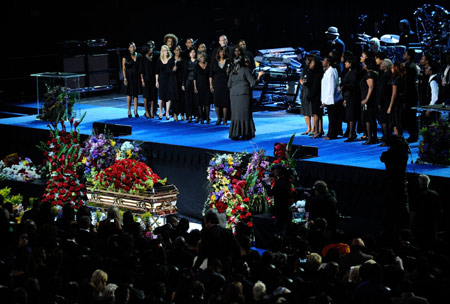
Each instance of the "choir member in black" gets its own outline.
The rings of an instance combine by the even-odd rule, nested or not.
[[[313,55],[308,55],[310,62],[309,67],[308,80],[305,84],[308,89],[308,97],[311,103],[313,119],[312,130],[313,131],[309,134],[315,138],[322,137],[324,133],[323,130],[322,118],[323,114],[323,110],[321,106],[321,82],[323,74],[322,66],[317,56]]]
[[[189,58],[189,51],[193,46],[194,48],[194,42],[193,38],[187,38],[185,44],[186,48],[183,52],[182,50],[182,57],[187,61]]]
[[[412,108],[417,107],[418,103],[418,90],[417,83],[418,71],[419,69],[414,61],[416,54],[414,49],[408,49],[403,55],[403,59],[405,60],[406,78],[406,106],[405,113],[406,127],[409,134],[408,142],[416,142],[418,139],[418,131],[417,114],[417,110]]]
[[[363,68],[365,71],[364,75],[360,82],[361,99],[361,113],[363,122],[365,123],[367,135],[367,140],[362,144],[376,144],[377,142],[376,106],[375,91],[375,84],[379,74],[375,71],[376,67],[376,63],[374,58],[369,57],[365,59]]]
[[[307,135],[312,131],[311,124],[312,109],[311,102],[308,96],[308,88],[306,84],[308,80],[308,74],[310,73],[309,68],[310,59],[307,55],[305,61],[299,83],[300,83],[301,87],[301,113],[304,117],[305,123],[308,129],[304,132],[300,134],[303,135]]]
[[[404,114],[406,103],[405,95],[406,85],[406,72],[404,64],[396,61],[392,67],[392,78],[389,83],[392,93],[387,111],[390,121],[390,125],[393,129],[395,135],[403,136],[404,118]]]
[[[229,45],[228,39],[226,35],[221,35],[219,38],[219,46],[216,48],[212,50],[211,56],[211,60],[214,61],[216,57],[217,53],[219,49],[224,47],[228,48],[228,53],[231,54],[232,54],[233,48],[230,46]],[[200,53],[200,50],[199,51]]]
[[[231,124],[230,123],[229,137],[234,140],[242,139],[247,140],[255,137],[255,127],[252,115],[251,106],[251,87],[262,77],[263,73],[262,71],[258,73],[258,77],[256,81],[248,69],[245,58],[242,54],[233,59],[230,69],[230,74],[228,80],[228,86],[230,90]],[[239,53],[244,54],[241,50]]]
[[[207,48],[205,44],[203,43],[201,43],[198,48],[197,51],[198,53],[203,52],[207,52]]]
[[[421,70],[418,77],[419,79],[419,95],[420,105],[428,105],[427,100],[427,90],[429,77],[427,76],[425,72],[429,65],[433,60],[432,56],[430,54],[426,53],[421,57],[419,64],[421,69]]]
[[[172,54],[166,44],[161,47],[161,54],[156,66],[156,86],[159,90],[159,101],[158,99],[159,107],[159,119],[162,119],[163,113],[163,105],[165,102],[165,112],[166,120],[169,120],[169,114],[171,106],[171,102],[174,98],[174,93],[176,92],[175,83],[173,80],[174,76],[174,69],[175,63]]]
[[[176,93],[174,97],[172,110],[174,119],[176,121],[178,121],[178,115],[181,115],[181,119],[185,121],[184,96],[184,91],[182,90],[184,73],[184,67],[186,60],[182,56],[181,46],[176,46],[174,52],[174,59],[175,63],[174,67],[176,86]]]
[[[345,72],[342,79],[340,88],[343,96],[344,102],[343,102],[345,109],[346,113],[345,117],[348,124],[347,129],[348,137],[344,142],[353,142],[356,138],[356,122],[358,119],[360,111],[359,112],[360,106],[359,104],[360,96],[358,78],[358,66],[359,62],[353,57],[346,57],[344,64],[345,68]]]
[[[163,39],[163,43],[168,46],[171,52],[173,52],[178,44],[178,37],[171,33],[168,34],[166,34]]]
[[[194,80],[195,68],[197,64],[197,53],[194,47],[189,50],[189,58],[185,64],[183,80],[182,88],[185,93],[185,104],[184,108],[186,113],[186,119],[188,120],[188,124],[192,122],[192,117],[197,115],[197,111],[195,103],[196,103],[196,95],[194,89]]]
[[[243,50],[246,57],[249,63],[249,68],[251,72],[255,70],[256,67],[253,54],[249,51],[247,50],[247,46],[245,40],[241,39],[238,43],[238,46]]]
[[[196,121],[196,123],[199,119],[202,125],[205,119],[207,124],[211,123],[210,122],[210,112],[211,96],[209,84],[210,67],[207,61],[206,62],[207,57],[206,53],[198,53],[198,57],[197,55],[198,62],[195,68],[194,79],[194,90],[197,95],[197,99],[198,111],[199,115]]]
[[[378,107],[378,120],[382,128],[382,132],[383,136],[381,146],[386,146],[386,140],[388,136],[390,136],[391,132],[389,124],[389,116],[387,112],[392,94],[391,90],[391,86],[389,86],[389,82],[392,78],[392,61],[389,59],[384,59],[380,65],[380,75],[377,80],[376,85],[376,103]]]
[[[156,63],[158,59],[153,51],[153,45],[143,47],[142,51],[144,55],[142,59],[141,70],[141,82],[143,93],[144,104],[145,110],[145,118],[154,118],[154,104],[157,99],[157,94],[155,74],[156,70]],[[150,110],[148,107],[148,101],[150,101]]]
[[[219,49],[216,56],[216,60],[212,61],[211,65],[209,81],[210,83],[210,89],[213,94],[213,98],[217,119],[216,125],[220,125],[223,120],[223,125],[227,125],[227,113],[230,107],[230,94],[228,86],[228,69],[230,64],[229,57],[228,48],[224,47]]]
[[[136,118],[139,117],[138,112],[138,96],[140,93],[140,87],[139,74],[142,57],[139,53],[136,52],[136,46],[134,42],[129,42],[128,50],[122,60],[122,70],[124,82],[126,89],[128,112],[128,117],[131,118],[132,117],[131,110],[131,104],[132,98],[134,103],[134,114]]]

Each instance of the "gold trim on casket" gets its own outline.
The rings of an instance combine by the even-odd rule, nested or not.
[[[138,194],[134,194],[110,191],[105,189],[93,189],[93,185],[88,183],[87,188],[88,203],[91,203],[104,206],[109,206],[114,205],[120,208],[128,209],[137,212],[149,212],[160,215],[164,215],[177,213],[177,209],[176,205],[179,192],[175,185],[170,184],[166,185],[157,185],[151,190]]]

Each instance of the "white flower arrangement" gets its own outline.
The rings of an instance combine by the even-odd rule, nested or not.
[[[13,164],[9,166],[5,165],[4,161],[0,161],[0,179],[14,180],[17,181],[28,182],[37,179],[41,177],[37,169],[29,158],[21,159],[18,164]]]

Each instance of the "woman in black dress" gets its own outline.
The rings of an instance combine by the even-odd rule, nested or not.
[[[313,118],[312,130],[310,136],[318,138],[324,135],[323,128],[322,118],[323,114],[323,109],[321,106],[321,82],[323,74],[322,66],[317,56],[313,55],[307,55],[310,61],[309,68],[308,80],[305,84],[308,89],[308,97],[311,103],[312,112]]]
[[[361,110],[362,120],[366,127],[367,136],[367,140],[363,143],[364,145],[373,144],[377,143],[376,104],[375,93],[375,84],[379,74],[375,71],[376,67],[376,63],[375,59],[371,57],[367,57],[364,61],[364,68],[365,72],[360,82],[361,99]]]
[[[251,102],[251,87],[260,79],[264,72],[259,72],[257,80],[256,81],[248,69],[246,63],[245,56],[240,55],[234,58],[230,70],[231,70],[228,81],[228,86],[230,90],[231,121],[229,133],[229,137],[234,140],[242,139],[246,140],[255,137],[255,125],[252,117]]]
[[[143,93],[144,104],[145,110],[145,118],[154,118],[154,104],[157,99],[157,93],[155,77],[157,59],[153,51],[153,45],[143,47],[142,51],[144,55],[142,59],[141,68],[141,82]],[[148,101],[150,101],[150,112],[148,106]]]
[[[186,113],[186,118],[189,124],[190,122],[191,124],[193,116],[198,117],[197,112],[197,108],[195,105],[196,95],[194,89],[194,77],[195,71],[197,64],[197,53],[195,48],[191,48],[188,52],[189,58],[185,64],[183,80],[182,86],[182,90],[185,91],[185,104],[184,108]]]
[[[382,127],[382,132],[383,134],[381,146],[386,146],[386,142],[387,138],[391,135],[391,131],[389,125],[389,116],[387,112],[391,99],[392,94],[391,87],[389,83],[392,78],[392,61],[389,59],[384,59],[380,65],[380,75],[377,80],[376,87],[376,98],[378,109],[378,120]]]
[[[349,57],[345,59],[344,65],[346,70],[344,73],[343,78],[341,84],[341,90],[344,100],[344,106],[346,111],[345,116],[348,124],[347,128],[348,138],[344,142],[350,142],[355,140],[357,136],[355,131],[356,121],[358,120],[360,107],[359,103],[360,99],[359,95],[358,72],[357,67],[359,63],[354,57]]]
[[[202,125],[205,119],[207,124],[211,123],[210,122],[210,113],[211,95],[209,86],[209,82],[210,68],[208,62],[206,62],[207,57],[206,53],[203,52],[198,54],[198,62],[195,68],[194,79],[194,90],[197,95],[197,99],[198,111],[199,115],[196,120],[197,123],[199,119]]]
[[[181,115],[181,119],[185,121],[184,98],[184,93],[182,89],[183,83],[184,69],[185,61],[182,56],[181,46],[176,46],[174,51],[175,57],[174,55],[175,67],[176,93],[174,97],[173,106],[173,116],[175,121],[178,121],[178,115]]]
[[[140,87],[139,74],[142,57],[139,53],[136,52],[136,46],[134,42],[130,42],[128,47],[128,51],[122,60],[122,70],[123,74],[124,84],[126,88],[127,101],[128,111],[128,117],[131,118],[132,117],[131,110],[131,101],[133,98],[134,104],[134,114],[137,119],[139,117],[138,112],[138,96],[140,92]]]
[[[223,119],[223,125],[227,125],[227,113],[230,106],[230,94],[229,89],[227,85],[228,79],[228,75],[227,71],[230,64],[228,51],[228,47],[221,47],[218,51],[216,56],[216,60],[213,60],[211,64],[210,75],[209,80],[211,93],[213,93],[213,97],[215,109],[217,116],[217,120],[216,125],[220,125],[220,124]]]
[[[165,112],[166,120],[169,120],[169,114],[171,106],[171,99],[172,101],[176,90],[173,79],[174,75],[174,60],[168,46],[164,45],[161,48],[160,58],[157,62],[156,71],[156,86],[159,90],[159,119],[162,119],[163,113],[163,103],[165,103]]]
[[[312,106],[308,96],[308,88],[306,85],[307,80],[308,82],[309,66],[310,61],[308,57],[305,59],[305,63],[300,78],[299,84],[301,85],[301,113],[304,117],[305,123],[308,129],[304,132],[300,134],[303,135],[307,135],[311,132],[312,128],[311,126]]]
[[[395,135],[403,136],[403,131],[405,119],[404,118],[406,103],[405,95],[406,87],[406,69],[404,64],[399,62],[395,62],[392,67],[392,78],[389,82],[389,86],[391,87],[392,94],[387,113],[389,115],[391,127],[393,128]]]

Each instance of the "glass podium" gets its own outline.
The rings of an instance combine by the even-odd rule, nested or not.
[[[80,78],[85,76],[85,74],[80,74],[60,72],[45,72],[32,74],[29,76],[36,77],[37,103],[37,119],[47,121],[68,120],[72,118],[76,119],[81,117],[80,100],[81,91],[80,86]]]

